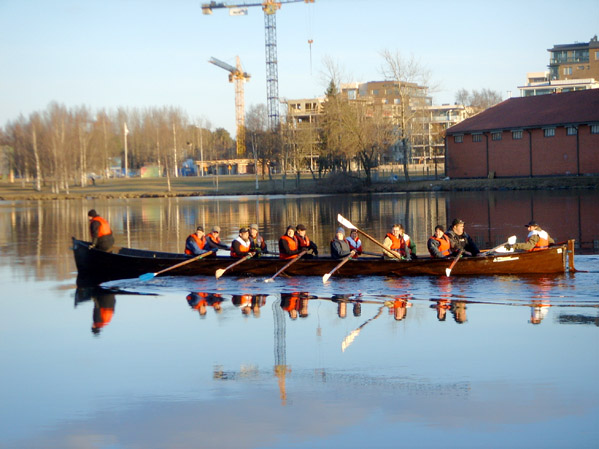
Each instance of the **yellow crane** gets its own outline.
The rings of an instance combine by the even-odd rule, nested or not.
[[[276,131],[280,125],[279,112],[278,66],[277,53],[276,22],[276,11],[281,8],[281,4],[302,2],[307,3],[314,3],[314,0],[265,0],[259,3],[246,3],[234,4],[211,1],[212,2],[202,4],[202,12],[207,15],[211,15],[214,9],[228,8],[230,15],[247,15],[247,7],[261,6],[264,12],[265,22],[266,70],[267,92],[267,105],[269,126],[271,130]]]
[[[229,82],[235,82],[235,94],[236,128],[236,143],[237,155],[240,156],[244,155],[246,150],[245,141],[245,111],[244,88],[244,83],[250,79],[251,75],[243,71],[239,57],[237,55],[236,60],[236,67],[230,65],[213,57],[208,61],[211,63],[219,67],[229,71]]]

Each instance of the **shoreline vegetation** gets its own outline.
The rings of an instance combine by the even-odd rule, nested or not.
[[[259,177],[257,183],[255,175],[241,175],[170,178],[170,192],[166,178],[124,178],[98,179],[85,186],[70,186],[68,192],[52,193],[49,186],[43,186],[41,191],[36,191],[32,182],[0,180],[0,201],[86,199],[136,198],[251,195],[356,193],[456,191],[589,189],[599,189],[599,176],[574,176],[531,178],[459,179],[430,179],[416,178],[407,183],[403,179],[395,180],[374,181],[370,186],[365,186],[362,179],[347,173],[337,173],[315,180],[309,173],[298,178],[295,174],[273,176],[272,179]]]

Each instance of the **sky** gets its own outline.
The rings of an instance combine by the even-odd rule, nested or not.
[[[68,107],[87,106],[93,111],[127,108],[176,107],[184,111],[194,123],[213,129],[221,127],[235,135],[235,113],[234,84],[228,83],[228,72],[207,62],[213,56],[234,66],[236,56],[240,57],[243,67],[252,77],[245,87],[246,112],[252,105],[266,104],[264,15],[260,7],[249,7],[247,16],[229,16],[227,9],[215,9],[212,15],[202,15],[201,0],[0,0],[0,128],[16,118],[45,110],[53,100]],[[550,49],[556,44],[587,42],[599,32],[599,4],[596,0],[544,1],[467,1],[315,0],[314,4],[284,3],[277,13],[277,31],[279,95],[283,99],[298,99],[322,96],[328,83],[325,61],[332,61],[339,69],[345,82],[382,81],[383,51],[398,52],[405,60],[413,57],[430,72],[434,105],[454,103],[457,90],[492,89],[506,98],[519,95],[518,87],[526,82],[526,73],[547,70]],[[259,2],[234,0],[226,4]]]

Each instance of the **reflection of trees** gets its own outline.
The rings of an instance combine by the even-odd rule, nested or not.
[[[559,324],[572,324],[593,325],[599,327],[599,316],[595,316],[576,314],[558,314],[557,320]]]

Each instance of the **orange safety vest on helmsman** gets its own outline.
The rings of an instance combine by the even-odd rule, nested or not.
[[[111,229],[108,222],[106,220],[99,216],[94,216],[91,221],[96,221],[100,223],[100,227],[98,229],[98,238],[108,235],[111,235],[112,233]]]

